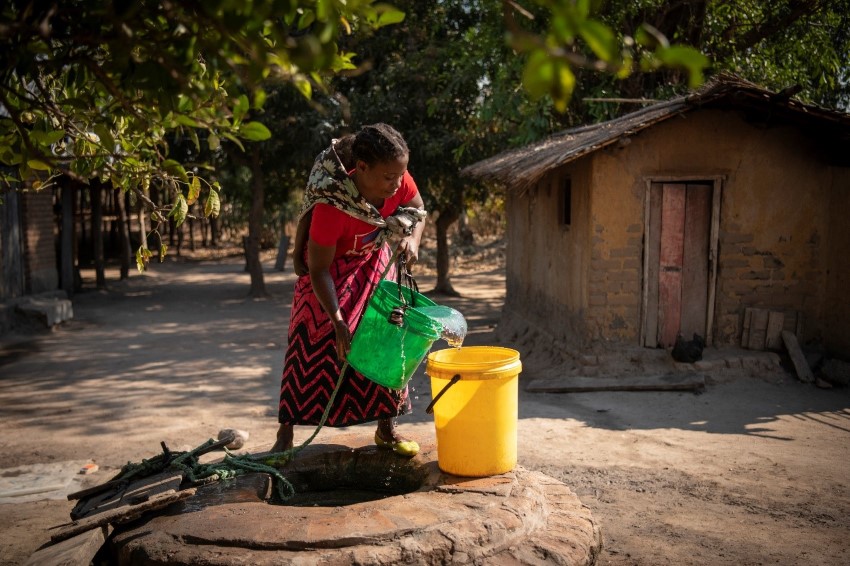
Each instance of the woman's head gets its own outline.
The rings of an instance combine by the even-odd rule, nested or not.
[[[401,134],[387,124],[379,123],[363,127],[356,135],[352,147],[352,153],[355,160],[355,183],[360,193],[373,204],[377,204],[390,197],[396,192],[407,169],[409,158],[409,150]]]
[[[391,126],[384,123],[377,123],[370,125],[364,126],[356,134],[352,146],[352,153],[355,159],[364,161],[367,165],[374,165],[380,162],[387,162],[409,157],[409,150],[405,141],[401,134]]]

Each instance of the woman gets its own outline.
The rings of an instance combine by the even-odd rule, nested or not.
[[[281,452],[293,447],[293,425],[315,425],[319,423],[335,387],[342,364],[350,350],[351,338],[391,256],[388,246],[383,245],[388,235],[386,220],[401,206],[423,209],[424,204],[414,181],[407,171],[409,150],[402,136],[390,126],[381,123],[363,127],[354,137],[351,146],[354,168],[347,172],[333,145],[318,156],[311,173],[301,217],[311,212],[306,258],[308,274],[300,276],[296,285],[281,387],[278,419],[280,426],[272,452]],[[375,444],[406,456],[415,455],[420,448],[416,442],[403,439],[395,429],[394,418],[410,410],[407,388],[394,391],[376,384],[349,367],[325,422],[325,426],[345,426],[378,420]],[[420,222],[397,245],[398,253],[405,254],[408,266],[416,261],[424,223]]]

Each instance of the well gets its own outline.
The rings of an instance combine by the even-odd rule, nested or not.
[[[266,474],[253,474],[203,487],[190,499],[170,506],[166,511],[121,527],[110,540],[111,559],[122,565],[343,564],[379,565],[404,564],[594,564],[601,547],[600,527],[592,515],[566,485],[546,475],[518,467],[510,473],[483,478],[466,478],[448,475],[439,470],[434,446],[424,446],[417,457],[405,459],[367,444],[367,437],[344,435],[342,444],[308,446],[284,471],[298,493],[284,505],[270,505],[271,487]]]

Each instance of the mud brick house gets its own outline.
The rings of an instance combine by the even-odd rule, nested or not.
[[[26,319],[38,319],[49,327],[72,317],[72,306],[65,292],[60,290],[59,271],[57,267],[57,251],[56,222],[54,216],[54,193],[50,190],[40,191],[9,189],[0,193],[2,200],[0,207],[0,333],[12,329]]]
[[[503,322],[537,327],[573,351],[610,342],[669,348],[680,331],[686,338],[697,332],[711,344],[771,348],[782,329],[794,332],[801,343],[820,340],[833,355],[850,356],[850,115],[802,103],[783,93],[772,92],[731,76],[720,76],[692,94],[662,102],[610,121],[565,131],[532,145],[497,155],[464,169],[466,175],[503,184],[507,189],[507,249],[506,298]]]

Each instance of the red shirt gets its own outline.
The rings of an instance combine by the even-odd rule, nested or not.
[[[367,255],[375,249],[374,242],[381,229],[375,226],[362,221],[328,204],[318,203],[313,208],[312,218],[309,233],[310,239],[322,246],[336,246],[335,257],[346,255]],[[393,196],[386,199],[383,206],[378,211],[384,219],[393,214],[399,206],[409,203],[418,193],[418,188],[409,173],[405,170],[399,188]]]

